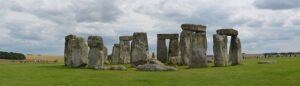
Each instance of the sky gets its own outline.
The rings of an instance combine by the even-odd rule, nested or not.
[[[0,50],[5,51],[18,52],[28,54],[57,55],[63,55],[64,51],[64,36],[72,34],[86,38],[91,35],[98,35],[103,37],[104,42],[111,53],[112,45],[119,42],[119,36],[127,35],[131,35],[135,32],[147,32],[149,45],[151,52],[156,52],[156,34],[171,33],[181,33],[180,25],[186,23],[201,24],[207,26],[208,54],[212,54],[213,41],[212,37],[217,29],[226,28],[233,28],[239,31],[239,35],[242,45],[242,52],[247,53],[282,52],[300,52],[300,0],[0,0]]]

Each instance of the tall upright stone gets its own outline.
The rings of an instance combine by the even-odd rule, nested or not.
[[[148,43],[147,34],[144,32],[136,32],[133,34],[133,38],[131,46],[131,63],[135,66],[139,66],[134,64],[137,62],[140,61],[146,61],[147,58],[149,53]]]
[[[132,39],[132,37],[130,36],[122,36],[118,39],[120,39],[120,60],[121,58],[120,63],[125,64],[131,63],[130,62],[130,42]]]
[[[114,44],[112,54],[112,63],[115,64],[119,64],[120,60],[120,49],[119,51],[120,47],[119,44]]]
[[[229,59],[227,51],[227,36],[225,35],[221,35],[215,34],[213,35],[213,39],[214,45],[213,43],[214,59],[214,65],[217,67],[222,67],[227,66],[231,63],[229,63]]]
[[[204,32],[196,32],[196,33],[192,35],[191,42],[190,51],[190,55],[189,60],[190,58],[189,68],[207,67],[208,67],[207,56],[206,51],[207,53],[207,44],[206,33]],[[205,29],[207,28],[202,28]]]
[[[80,37],[76,37],[76,39],[70,41],[72,45],[72,51],[71,49],[72,53],[72,58],[71,67],[81,67],[87,65],[85,64],[83,59],[85,59],[89,56],[86,55],[88,55],[87,44],[85,42],[84,38]]]
[[[172,38],[171,40],[170,38],[169,49],[168,56],[169,62],[167,63],[172,64],[179,64],[180,63],[179,52],[179,45],[178,38]]]
[[[100,36],[89,36],[88,39],[88,45],[90,48],[88,58],[88,68],[95,68],[100,66],[104,66],[105,53],[104,49],[105,50],[102,37]]]
[[[105,64],[109,64],[110,63],[108,59],[108,50],[106,46],[104,46],[104,62]]]
[[[185,65],[188,65],[189,64],[190,48],[191,34],[192,36],[193,32],[188,30],[183,30],[180,35],[180,53],[181,63]]]
[[[158,37],[157,44],[157,59],[162,62],[165,63],[167,62],[168,52],[167,54],[167,49],[166,40],[163,38]]]
[[[200,41],[198,44],[200,44],[201,43],[201,45],[197,45],[205,49],[205,53],[200,53],[199,53],[198,57],[201,54],[201,55],[206,57],[207,40],[206,37],[206,26],[202,25],[190,24],[182,24],[181,27],[183,31],[181,32],[180,39],[180,53],[181,63],[185,65],[187,64],[188,65],[197,65],[193,63],[193,64],[191,63],[192,59],[196,59],[195,58],[191,58],[189,57],[194,57],[196,56],[191,56],[191,52],[193,52],[191,48],[195,48],[190,44],[194,44],[190,41],[194,40],[203,41],[202,43]],[[197,36],[201,37],[201,40],[197,39]],[[195,43],[196,45],[198,43],[196,41]],[[192,39],[192,36],[196,36],[194,37]],[[198,65],[200,65],[199,63]],[[203,54],[205,55],[202,55]]]
[[[238,65],[242,63],[242,53],[240,39],[236,36],[232,36],[231,39],[230,47],[229,56],[232,62],[232,65]]]
[[[65,42],[64,57],[64,65],[67,66],[71,66],[72,60],[72,45],[71,40],[77,39],[76,38],[76,36],[74,35],[69,35],[65,37]]]

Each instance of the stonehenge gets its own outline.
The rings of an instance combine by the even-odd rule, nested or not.
[[[178,36],[180,35],[176,34],[157,34],[157,59],[162,62],[165,63],[174,64],[178,64],[180,63],[179,54],[179,45]],[[167,50],[166,39],[170,39],[169,46],[169,50]]]
[[[69,35],[65,37],[65,43],[64,58],[64,65],[67,66],[71,66],[72,61],[71,57],[72,59],[72,51],[71,40],[77,39],[76,38],[76,36],[74,35]]]
[[[132,39],[132,37],[130,36],[120,36],[119,40],[120,38],[119,50],[120,51],[119,54],[120,52],[119,57],[120,55],[119,59],[120,57],[120,62],[118,62],[122,64],[126,64],[130,63],[130,42]]]
[[[242,63],[242,55],[240,39],[238,37],[238,31],[233,29],[220,29],[216,31],[218,33],[213,35],[214,39],[213,37],[214,46],[213,44],[214,58],[214,63],[216,67],[220,67],[232,65],[238,65]],[[231,36],[231,39],[229,51],[229,55],[228,56],[227,49],[227,36]]]
[[[133,35],[132,39],[131,48],[131,63],[134,64],[132,65],[136,67],[139,65],[136,63],[139,63],[139,61],[145,61],[147,59],[149,52],[148,43],[147,34],[144,32],[135,32]]]
[[[120,60],[121,62],[120,55],[120,45],[118,44],[114,44],[112,51],[112,64],[119,64]]]
[[[213,35],[214,47],[213,45],[214,56],[214,63],[216,67],[221,67],[229,65],[228,61],[229,59],[229,57],[227,53],[227,36],[223,35],[219,35],[215,34]]]
[[[86,60],[88,56],[88,48],[86,43],[85,42],[84,38],[80,37],[76,37],[75,39],[69,41],[71,46],[71,65],[69,66],[74,67],[80,67],[85,66],[87,62]]]
[[[189,67],[190,68],[206,67],[208,66],[207,57],[207,53],[206,55],[207,49],[207,43],[206,30],[206,26],[202,25],[190,24],[182,24],[181,27],[183,31],[182,30],[182,36],[180,40],[181,56],[182,62],[183,64],[187,64]],[[189,51],[186,51],[187,50]]]
[[[112,63],[115,64],[129,64],[130,62],[131,57],[130,53],[131,55],[130,50],[131,47],[130,43],[132,39],[132,36],[120,36],[119,39],[120,40],[119,44],[115,44],[113,47],[112,58]]]
[[[100,36],[89,36],[87,41],[82,37],[78,37],[74,35],[69,35],[65,36],[64,63],[65,66],[70,67],[83,67],[101,70],[126,70],[126,67],[121,65],[119,66],[105,66],[105,64],[130,64],[135,67],[140,71],[172,71],[177,70],[176,67],[166,66],[169,65],[186,65],[190,68],[197,68],[208,67],[209,62],[213,62],[215,67],[222,67],[242,64],[242,55],[241,42],[238,36],[238,31],[230,28],[216,30],[216,34],[213,35],[213,52],[214,56],[213,61],[209,60],[207,56],[207,46],[206,26],[198,24],[182,24],[181,27],[182,30],[180,34],[173,33],[171,34],[157,34],[157,44],[156,57],[154,52],[151,57],[151,54],[150,56],[147,34],[146,32],[134,32],[132,36],[119,36],[119,42],[113,45],[109,61],[108,58],[108,50],[104,43],[104,39]],[[231,36],[230,46],[228,50],[227,46],[228,41],[227,36]],[[165,40],[169,40],[169,45],[168,47]]]
[[[88,62],[88,68],[96,68],[98,66],[104,66],[105,58],[105,48],[103,42],[103,40],[101,36],[89,36],[88,39],[88,45],[90,48],[88,58],[89,59]]]

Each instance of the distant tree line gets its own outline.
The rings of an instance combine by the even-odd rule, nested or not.
[[[26,59],[25,55],[21,53],[8,52],[0,51],[0,59],[4,59],[17,60],[21,60]]]

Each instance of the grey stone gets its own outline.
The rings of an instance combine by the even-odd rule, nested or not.
[[[131,46],[131,62],[134,63],[141,60],[146,60],[148,56],[149,52],[148,43],[147,34],[144,32],[136,32],[133,34],[133,38]],[[138,65],[133,65],[136,66]]]
[[[238,31],[233,29],[220,29],[216,31],[218,33],[216,34],[222,35],[233,36],[237,36],[238,35]]]
[[[120,65],[117,65],[113,66],[99,66],[94,69],[101,70],[116,70],[121,71],[125,71],[128,69],[124,66]]]
[[[143,65],[139,65],[137,68],[138,71],[175,71],[178,70],[174,67],[167,66],[156,64],[145,64]]]
[[[84,58],[85,60],[88,56],[88,51],[87,44],[85,42],[84,38],[80,37],[75,38],[77,39],[71,40],[72,46],[72,62],[71,67],[81,67],[86,65],[83,60]]]
[[[168,53],[167,52],[167,47],[165,39],[158,39],[157,44],[157,59],[162,62],[165,63],[167,62]]]
[[[107,47],[104,46],[104,58],[105,56],[104,60],[105,62],[103,63],[107,64],[111,64],[110,63],[108,59],[108,51]]]
[[[117,70],[124,71],[128,69],[124,66],[120,65],[116,66],[111,66],[110,70]]]
[[[187,65],[189,64],[189,60],[190,52],[189,54],[190,50],[190,46],[191,36],[193,33],[192,31],[184,30],[183,30],[180,35],[180,52],[181,64]]]
[[[97,66],[104,66],[105,54],[105,50],[104,52],[105,48],[103,42],[103,40],[101,36],[89,36],[88,39],[88,45],[90,48],[89,54],[88,57],[89,61],[88,59],[88,68],[95,68]]]
[[[190,24],[182,24],[181,26],[182,30],[186,30],[196,32],[206,32],[206,26],[202,25]]]
[[[119,64],[120,60],[120,49],[119,51],[120,47],[119,44],[114,44],[112,54],[112,64]]]
[[[189,59],[190,61],[189,68],[207,67],[208,67],[207,56],[206,57],[207,48],[207,44],[206,33],[202,32],[198,33],[196,33],[192,35],[191,42],[190,51],[190,55]]]
[[[223,35],[214,34],[213,36],[213,40],[214,44],[213,43],[214,59],[214,65],[217,67],[221,67],[228,66],[230,64],[228,55],[227,50],[227,36]]]
[[[263,61],[259,61],[258,64],[274,64],[278,62],[276,61],[271,61],[265,60]]]
[[[242,56],[242,52],[240,40],[237,36],[232,36],[231,39],[230,47],[229,56],[232,62],[232,65],[237,65],[242,64],[242,58],[243,60]]]
[[[136,67],[139,65],[150,64],[155,64],[164,65],[162,62],[156,59],[150,58],[145,59],[147,60],[143,60],[137,61],[131,64],[135,65],[133,66]]]
[[[120,38],[120,59],[119,63],[124,64],[129,64],[130,62],[130,41],[128,40],[121,40]]]
[[[72,45],[70,41],[76,39],[76,36],[74,35],[69,35],[65,37],[65,43],[64,58],[64,65],[67,66],[71,66],[72,60]]]
[[[179,64],[180,63],[179,52],[179,44],[178,39],[171,39],[170,42],[169,46],[168,59],[169,60],[168,63],[171,64]]]
[[[178,39],[179,37],[179,35],[175,33],[173,34],[157,34],[157,38],[160,39]]]
[[[120,36],[119,39],[121,40],[128,41],[132,40],[132,36]]]

